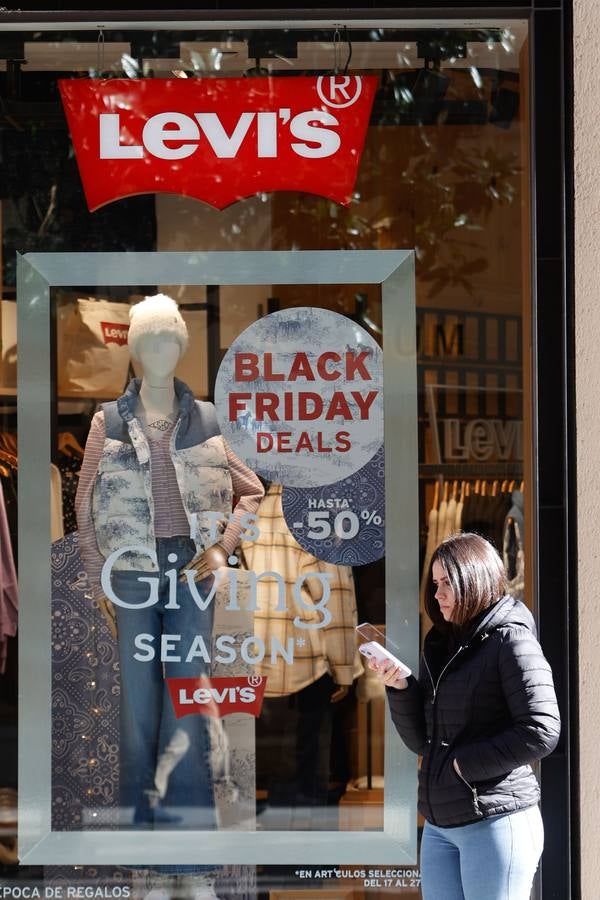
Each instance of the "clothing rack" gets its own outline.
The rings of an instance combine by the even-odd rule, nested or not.
[[[486,478],[490,480],[512,477],[516,478],[520,477],[523,471],[523,464],[515,462],[499,463],[434,464],[419,464],[419,479],[429,481],[436,479],[442,481],[446,480]]]
[[[441,475],[429,480],[433,487],[433,496],[425,497],[425,491],[420,492],[423,505],[421,521],[427,525],[422,534],[420,605],[423,612],[430,560],[437,545],[452,534],[462,531],[472,531],[485,537],[493,544],[505,563],[511,591],[518,596],[524,593],[524,546],[525,520],[523,494],[526,486],[520,471],[517,477],[509,477],[504,473],[493,478],[469,476],[447,480]]]

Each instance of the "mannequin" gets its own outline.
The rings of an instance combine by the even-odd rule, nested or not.
[[[179,406],[175,391],[174,372],[182,354],[180,343],[171,333],[165,332],[142,335],[137,353],[144,373],[141,383],[136,409],[137,416],[150,439],[156,439],[174,424],[178,416]],[[211,576],[214,571],[228,564],[228,555],[223,546],[219,544],[215,544],[204,551],[197,561],[186,567],[195,569],[197,573],[196,580],[200,581]],[[104,594],[100,594],[99,603],[113,633],[116,638],[116,618],[115,607]]]
[[[94,418],[86,446],[76,503],[82,559],[96,600],[118,642],[121,674],[121,806],[133,808],[133,820],[126,828],[214,828],[216,824],[212,778],[209,763],[209,733],[205,715],[191,715],[176,719],[166,684],[167,678],[209,675],[205,660],[162,662],[158,653],[152,661],[136,659],[136,637],[143,633],[159,643],[163,634],[180,634],[185,644],[190,635],[200,635],[210,648],[212,632],[212,604],[200,612],[182,578],[176,582],[176,605],[170,599],[168,570],[194,569],[198,591],[206,596],[215,571],[226,564],[240,538],[242,514],[255,513],[263,493],[261,482],[229,449],[220,435],[212,403],[195,401],[187,386],[174,377],[175,368],[187,345],[187,330],[174,300],[161,294],[146,299],[131,309],[128,341],[131,354],[142,365],[143,379],[133,379],[122,398],[102,406]],[[111,553],[131,547],[111,569],[111,588],[121,602],[115,607],[106,597],[99,582],[102,566]],[[158,586],[158,602],[149,606],[148,575]],[[234,493],[239,501],[228,523]],[[222,518],[215,527],[215,512]]]

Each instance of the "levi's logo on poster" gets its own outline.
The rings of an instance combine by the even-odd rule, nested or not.
[[[256,717],[260,715],[266,684],[266,678],[259,675],[233,677],[167,678],[167,684],[177,719],[190,714],[201,714],[219,718],[238,713],[245,713]]]
[[[376,76],[335,75],[325,76],[182,79],[61,79],[59,87],[90,212],[112,201],[134,194],[164,192],[190,196],[220,209],[258,192],[297,190],[323,196],[341,204],[349,204],[354,187],[377,84]]]

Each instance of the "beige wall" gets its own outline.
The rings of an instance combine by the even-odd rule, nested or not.
[[[574,0],[575,36],[575,212],[576,367],[578,516],[579,636],[580,658],[580,725],[582,880],[582,898],[599,897],[600,867],[598,812],[600,795],[600,520],[598,513],[600,495],[600,146],[600,71],[596,37],[600,16],[598,0]]]

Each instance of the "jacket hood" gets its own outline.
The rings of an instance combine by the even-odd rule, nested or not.
[[[482,636],[484,632],[489,633],[497,629],[512,625],[517,625],[527,628],[537,639],[537,630],[533,616],[525,604],[509,595],[505,595],[481,616],[474,625],[472,629],[466,631],[462,643],[468,643],[475,638]]]

